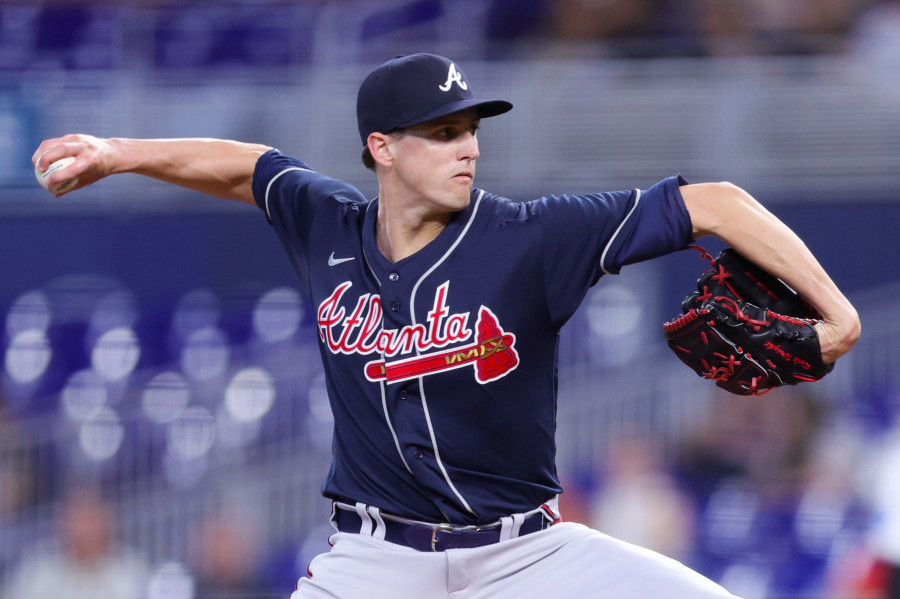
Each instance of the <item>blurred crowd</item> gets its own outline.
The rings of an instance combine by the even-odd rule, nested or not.
[[[898,491],[900,464],[896,434],[871,445],[866,432],[850,421],[841,418],[825,403],[801,392],[780,390],[764,399],[720,395],[711,407],[708,419],[670,453],[657,443],[641,441],[626,433],[615,441],[607,459],[598,463],[598,471],[576,476],[562,500],[569,513],[611,535],[650,548],[692,565],[745,599],[783,598],[884,599],[900,597],[900,562],[896,558],[900,543]]]
[[[894,0],[626,0],[234,0],[212,3],[195,0],[134,0],[127,2],[50,0],[41,2],[4,2],[0,7],[0,70],[55,68],[103,69],[145,67],[246,66],[273,67],[321,62],[372,61],[372,57],[431,48],[460,60],[553,57],[662,57],[832,54],[855,52],[896,55],[900,26],[900,2]]]
[[[36,547],[24,548],[21,564],[10,578],[3,596],[9,599],[29,599],[55,595],[63,592],[74,599],[92,599],[98,597],[107,597],[119,599],[143,599],[147,588],[148,566],[140,556],[125,548],[117,547],[115,539],[115,517],[108,506],[89,490],[74,490],[60,504],[56,525],[56,535],[51,539],[45,539]]]
[[[267,563],[276,553],[254,545],[253,531],[239,513],[211,513],[190,527],[187,564],[171,561],[156,565],[138,550],[123,543],[118,533],[118,514],[113,504],[103,498],[96,488],[75,486],[65,494],[57,505],[53,521],[53,534],[24,546],[17,565],[0,585],[3,599],[38,599],[62,593],[72,599],[230,599],[278,597],[282,599],[289,594],[292,579],[299,577],[291,563],[280,572],[276,564]]]
[[[497,0],[492,3],[490,36],[505,40],[526,33],[564,42],[610,42],[610,54],[622,56],[708,56],[835,53],[846,49],[848,40],[855,35],[862,19],[870,11],[887,12],[892,6],[895,20],[900,4],[891,0],[804,0],[796,2],[784,2],[777,0],[563,0],[551,2],[542,0]],[[517,25],[511,29],[506,26],[511,22]]]
[[[878,448],[866,448],[859,430],[851,430],[833,419],[820,401],[789,391],[766,399],[721,397],[715,403],[709,419],[671,453],[624,430],[594,473],[563,473],[568,480],[560,503],[567,520],[581,521],[618,538],[641,545],[692,565],[747,599],[785,598],[894,599],[900,595],[900,511],[897,504],[900,438]],[[72,599],[218,599],[283,596],[315,553],[326,549],[327,528],[310,530],[290,547],[261,547],[250,522],[241,511],[213,511],[190,527],[187,563],[155,564],[117,537],[117,513],[96,486],[71,485],[55,505],[53,534],[23,546],[18,564],[2,585],[4,599],[42,599],[64,588]],[[34,473],[26,467],[17,472],[5,467],[0,474],[0,531],[14,519],[17,511],[33,508]]]
[[[65,587],[68,596],[119,599],[185,599],[283,596],[299,575],[294,563],[302,539],[295,514],[313,493],[298,493],[298,486],[317,490],[325,460],[306,475],[302,445],[330,443],[330,423],[326,400],[314,375],[316,349],[298,292],[288,287],[244,284],[240,292],[218,293],[208,288],[195,288],[168,299],[166,286],[146,281],[140,299],[112,276],[69,273],[3,303],[2,369],[0,373],[0,598],[33,599]],[[279,477],[294,473],[311,482],[289,483],[280,522],[267,511],[260,512],[273,521],[258,526],[250,511],[266,510],[268,487],[249,499],[224,500],[229,488],[238,493],[255,488],[239,475],[261,466],[277,469],[266,485],[279,485]],[[262,539],[288,539],[297,544],[285,554],[278,545],[257,546]],[[266,460],[250,458],[265,448]]]

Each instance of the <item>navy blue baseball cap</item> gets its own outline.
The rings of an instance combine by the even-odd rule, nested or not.
[[[374,132],[388,133],[394,130],[409,127],[462,110],[474,107],[481,118],[499,115],[512,109],[512,104],[502,100],[488,100],[476,98],[467,79],[458,66],[447,58],[431,54],[420,53],[395,58],[382,64],[369,74],[360,86],[357,101],[357,113],[359,133],[363,144],[367,143],[368,136]]]

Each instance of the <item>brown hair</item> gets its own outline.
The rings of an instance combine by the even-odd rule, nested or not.
[[[375,161],[367,145],[363,147],[362,154],[361,158],[363,163],[366,168],[374,172],[375,170]]]

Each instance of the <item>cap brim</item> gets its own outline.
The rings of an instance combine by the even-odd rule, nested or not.
[[[403,123],[398,124],[396,128],[408,128],[438,118],[445,116],[470,108],[475,108],[479,117],[484,118],[496,116],[508,112],[514,107],[510,102],[502,100],[489,100],[467,99],[443,105],[438,108],[415,117]]]

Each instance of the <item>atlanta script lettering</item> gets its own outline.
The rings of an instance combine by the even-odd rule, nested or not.
[[[398,329],[384,329],[380,295],[367,293],[358,297],[353,308],[348,311],[341,301],[352,286],[351,282],[343,282],[318,306],[317,317],[320,339],[333,354],[380,354],[383,359],[370,362],[365,366],[365,377],[371,381],[385,381],[391,383],[472,365],[478,382],[485,383],[500,378],[515,369],[519,362],[518,355],[514,348],[515,335],[502,330],[495,314],[483,305],[479,310],[475,331],[469,327],[470,312],[450,314],[447,300],[449,285],[449,280],[436,289],[432,308],[426,315],[426,322],[408,325]],[[475,334],[475,343],[438,352],[428,351],[467,341]],[[391,361],[387,358],[413,352],[413,357]]]

